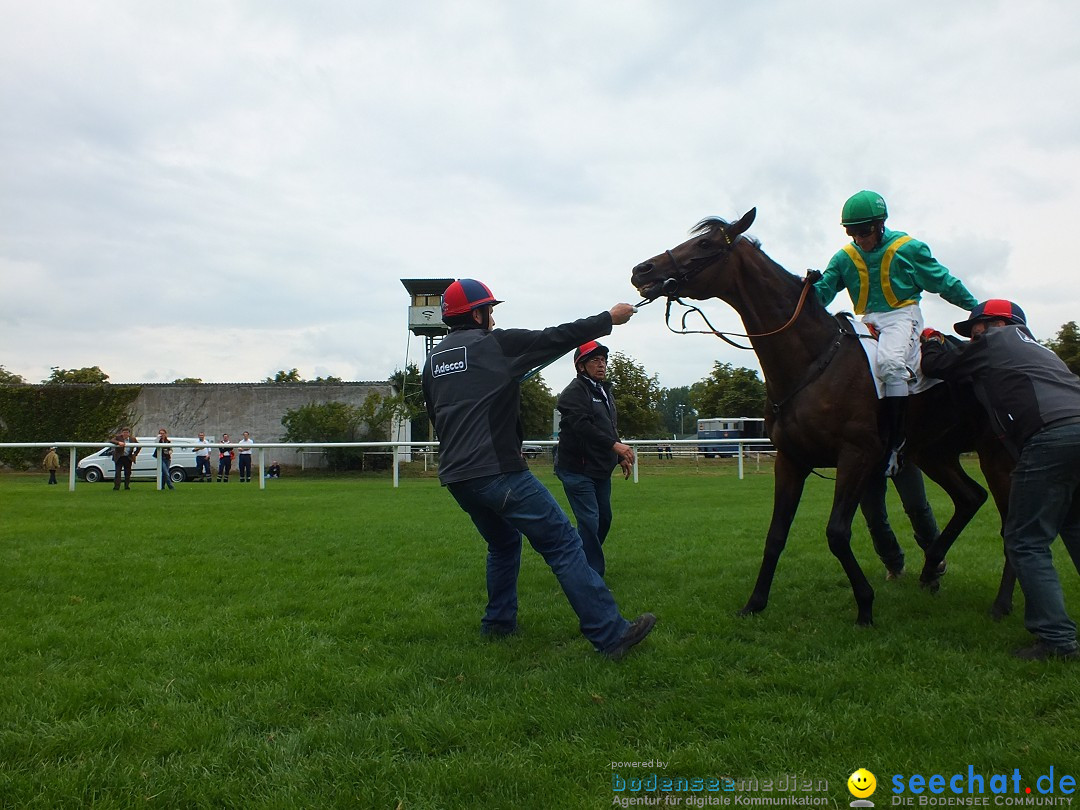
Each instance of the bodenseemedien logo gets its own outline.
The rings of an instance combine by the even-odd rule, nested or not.
[[[877,781],[873,773],[864,768],[860,768],[852,773],[848,779],[847,784],[849,791],[856,800],[850,803],[850,807],[856,808],[865,807],[874,807],[874,802],[867,800],[876,791]]]

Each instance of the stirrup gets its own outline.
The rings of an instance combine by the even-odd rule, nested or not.
[[[904,465],[904,441],[899,445],[891,450],[885,468],[885,477],[892,478],[896,476],[902,469]]]

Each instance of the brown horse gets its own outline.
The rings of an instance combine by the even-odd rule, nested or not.
[[[853,554],[850,541],[853,517],[868,477],[882,474],[885,449],[879,436],[879,405],[869,367],[858,337],[824,309],[806,280],[793,276],[766,255],[755,240],[742,236],[757,215],[754,208],[733,225],[714,217],[697,224],[689,240],[633,268],[631,281],[646,299],[686,297],[697,299],[720,298],[738,311],[765,375],[767,396],[765,426],[777,450],[773,511],[756,586],[741,614],[754,614],[766,608],[777,563],[785,545],[807,477],[816,467],[836,468],[836,483],[826,534],[830,549],[849,577],[857,607],[857,624],[872,625],[873,590]],[[975,450],[1004,523],[1013,460],[988,430],[983,411],[968,392],[940,384],[909,398],[906,455],[950,496],[955,510],[939,537],[926,551],[921,583],[935,591],[940,584],[939,566],[950,546],[986,499],[986,491],[963,471],[959,453]],[[1014,578],[1007,560],[992,612],[996,619],[1010,612]]]

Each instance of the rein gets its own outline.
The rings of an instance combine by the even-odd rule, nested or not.
[[[814,280],[813,273],[809,271],[803,283],[799,299],[791,318],[782,326],[777,329],[763,333],[749,334],[725,332],[715,329],[705,314],[699,307],[685,302],[680,298],[674,295],[668,297],[665,313],[665,324],[669,330],[676,334],[710,334],[721,339],[733,347],[743,350],[753,350],[753,346],[744,346],[733,341],[729,337],[740,337],[750,339],[767,337],[782,333],[793,325],[802,312],[805,302]],[[671,305],[674,301],[686,308],[682,315],[679,330],[672,328],[670,324]],[[697,313],[708,327],[708,330],[687,330],[687,318],[693,313]]]

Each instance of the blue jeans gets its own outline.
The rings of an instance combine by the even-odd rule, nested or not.
[[[1053,647],[1076,649],[1076,626],[1066,612],[1062,588],[1053,562],[1050,545],[1059,533],[1074,564],[1080,573],[1080,424],[1042,430],[1030,438],[1023,447],[1018,463],[1012,474],[1009,507],[1004,530],[1005,547],[1025,596],[1025,627]]]
[[[206,481],[212,479],[212,471],[209,456],[196,456],[196,475],[202,475]]]
[[[886,505],[887,479],[882,475],[874,475],[867,483],[860,504],[876,552],[888,571],[897,572],[903,570],[905,557],[890,523]],[[921,470],[909,461],[892,479],[895,487],[912,526],[915,539],[920,548],[924,550],[937,538],[939,531],[933,512],[928,502]]]
[[[597,478],[555,467],[555,474],[560,480],[577,522],[577,528],[588,563],[602,578],[605,574],[605,560],[602,548],[612,522],[611,495],[611,478]]]
[[[159,455],[159,473],[161,481],[161,487],[163,490],[166,486],[170,489],[175,489],[172,481],[169,467],[170,463],[170,459],[166,459],[163,455]]]
[[[488,604],[482,621],[484,629],[509,631],[516,628],[518,607],[517,588],[523,534],[551,568],[578,618],[580,630],[598,651],[605,652],[617,645],[630,623],[621,615],[613,597],[603,580],[589,565],[582,550],[580,538],[568,518],[548,491],[530,471],[518,471],[447,484],[447,488],[461,507],[470,517],[488,546],[487,565]]]

